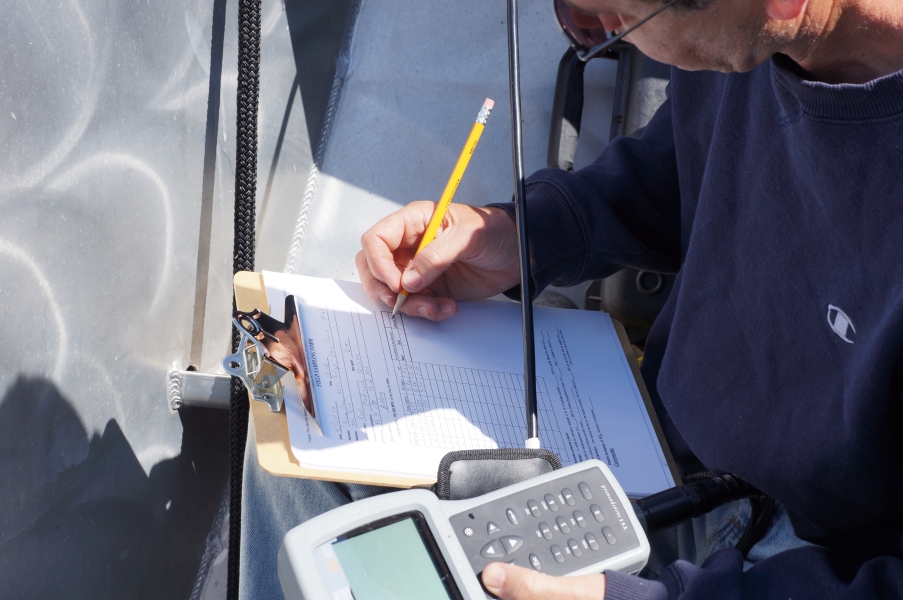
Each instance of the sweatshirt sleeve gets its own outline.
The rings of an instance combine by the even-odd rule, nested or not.
[[[611,142],[592,165],[573,173],[555,169],[543,169],[530,176],[526,182],[528,236],[530,245],[533,280],[537,293],[549,284],[573,285],[585,280],[605,277],[626,266],[663,272],[676,272],[680,264],[680,201],[670,101],[665,101],[639,138],[619,137]],[[514,219],[514,203],[489,205],[502,208]]]
[[[744,572],[743,558],[738,550],[730,548],[714,553],[700,568],[684,561],[677,561],[666,569],[658,581],[648,581],[618,572],[606,572],[606,600],[698,600],[716,598],[723,600],[753,599],[758,600],[799,600],[829,598],[836,600],[869,600],[903,598],[903,559],[892,556],[877,557],[860,564],[845,553],[814,546],[809,546],[786,551],[764,560]]]

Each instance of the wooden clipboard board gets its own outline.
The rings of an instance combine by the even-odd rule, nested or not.
[[[291,450],[287,420],[284,406],[278,413],[271,412],[267,404],[251,400],[249,394],[250,410],[249,426],[254,428],[258,461],[265,471],[276,476],[301,478],[387,486],[402,488],[431,486],[435,481],[413,478],[307,468],[300,465]],[[624,328],[618,321],[612,319],[625,353],[671,473],[678,486],[681,482],[673,457],[667,444]],[[234,277],[233,282],[237,309],[243,311],[268,308],[268,303],[262,274],[253,272],[239,272]]]

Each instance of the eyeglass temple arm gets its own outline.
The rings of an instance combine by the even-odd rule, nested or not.
[[[586,63],[578,59],[576,50],[572,46],[567,49],[559,64],[553,101],[547,157],[547,167],[574,171],[573,163],[580,132],[584,99],[584,71]]]
[[[584,62],[603,54],[624,37],[629,34],[648,21],[677,2],[679,0],[671,0],[635,24],[622,32],[609,39],[605,42],[585,51],[578,51],[577,55],[580,60]]]

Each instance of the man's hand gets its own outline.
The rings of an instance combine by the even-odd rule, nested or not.
[[[459,204],[450,205],[441,229],[434,240],[414,259],[414,254],[434,210],[435,202],[419,201],[411,204],[381,220],[361,237],[362,249],[355,258],[364,288],[369,295],[393,308],[398,291],[403,288],[411,293],[400,311],[411,316],[420,316],[436,321],[450,317],[457,312],[457,300],[470,300],[490,297],[513,287],[519,282],[518,250],[515,225],[506,212],[496,208],[476,208]]]
[[[529,569],[501,563],[492,563],[485,568],[482,575],[482,581],[488,590],[503,600],[603,600],[605,593],[605,576],[601,574],[572,577],[554,577]]]

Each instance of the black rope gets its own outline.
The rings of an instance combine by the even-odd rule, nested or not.
[[[257,163],[257,128],[260,51],[260,0],[239,0],[238,31],[239,38],[238,52],[237,111],[234,224],[233,273],[254,270],[255,206]],[[230,493],[229,542],[227,572],[227,600],[234,600],[238,598],[243,463],[248,424],[248,396],[241,379],[233,377],[231,381],[230,420]],[[233,328],[232,337],[232,351],[237,352],[240,339],[240,333]],[[237,309],[233,296],[233,310]]]

